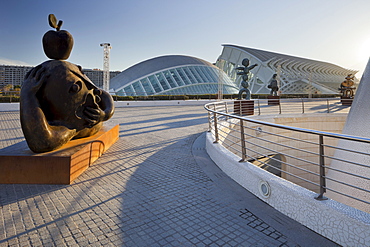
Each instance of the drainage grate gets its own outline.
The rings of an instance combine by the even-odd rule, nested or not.
[[[288,246],[286,245],[287,241],[287,238],[282,234],[273,228],[246,209],[243,209],[238,212],[240,212],[239,217],[248,221],[247,225],[256,230],[280,242],[282,244],[279,246]]]

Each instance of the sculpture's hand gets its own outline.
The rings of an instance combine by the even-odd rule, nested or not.
[[[39,90],[43,84],[47,79],[50,75],[45,72],[47,70],[40,65],[38,65],[38,66],[29,71],[26,75],[21,89],[23,93],[35,95]]]
[[[90,126],[96,125],[97,123],[102,122],[105,116],[104,112],[102,110],[86,106],[84,110],[84,119],[88,122]]]

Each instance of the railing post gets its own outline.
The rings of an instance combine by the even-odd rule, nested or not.
[[[244,115],[242,113],[242,100],[240,100],[239,103],[239,112],[240,116]]]
[[[323,136],[321,135],[319,135],[319,152],[320,158],[319,156],[320,168],[320,194],[316,197],[314,198],[317,200],[326,200],[329,199],[323,196],[323,195],[326,191],[326,187],[325,170],[325,166],[324,151]]]
[[[214,103],[214,121],[215,135],[215,139],[214,143],[218,143],[219,139],[218,132],[217,120],[216,107]]]
[[[302,102],[302,114],[304,114],[304,100],[305,99],[301,98]]]
[[[242,159],[238,162],[244,162],[246,158],[246,154],[245,137],[244,130],[243,121],[244,120],[240,119],[240,127],[241,139],[242,155]]]
[[[228,114],[228,110],[227,103],[225,100],[224,104],[225,108],[225,113]],[[228,116],[226,116],[226,121],[228,121]]]
[[[257,101],[258,103],[258,115],[261,115],[260,104],[259,98]]]
[[[279,114],[281,114],[281,103],[280,105],[281,102],[279,98],[279,105],[278,103],[279,107]]]
[[[211,114],[209,110],[208,112],[208,120],[209,124],[208,128],[208,132],[211,132],[212,127],[211,124]]]

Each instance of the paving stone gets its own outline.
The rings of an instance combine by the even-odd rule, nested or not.
[[[120,139],[84,173],[70,185],[10,185],[0,184],[0,246],[163,246],[295,246],[299,244],[291,236],[282,234],[283,228],[279,229],[274,228],[251,212],[247,207],[253,207],[243,197],[231,196],[235,192],[235,188],[222,186],[210,179],[209,175],[199,166],[193,152],[193,145],[208,128],[206,111],[200,106],[145,107],[117,108],[111,122],[120,125]],[[4,147],[24,141],[19,120],[19,112],[0,112],[0,149]],[[328,241],[326,246],[336,246]]]

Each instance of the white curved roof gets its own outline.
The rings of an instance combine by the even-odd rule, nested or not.
[[[222,91],[228,94],[233,94],[238,92],[238,88],[222,70],[210,63],[201,59],[189,56],[179,55],[168,55],[150,59],[139,63],[125,70],[111,80],[110,85],[110,92],[117,94],[115,95],[132,96],[141,95],[145,96],[152,95],[180,95],[213,94],[217,94],[221,89],[218,87],[222,85]]]
[[[134,65],[123,71],[115,77],[110,81],[110,88],[117,89],[129,83],[155,72],[174,67],[189,65],[198,65],[215,66],[208,62],[204,60],[197,58],[189,56],[181,55],[165,55],[167,56],[162,56],[149,59]]]

